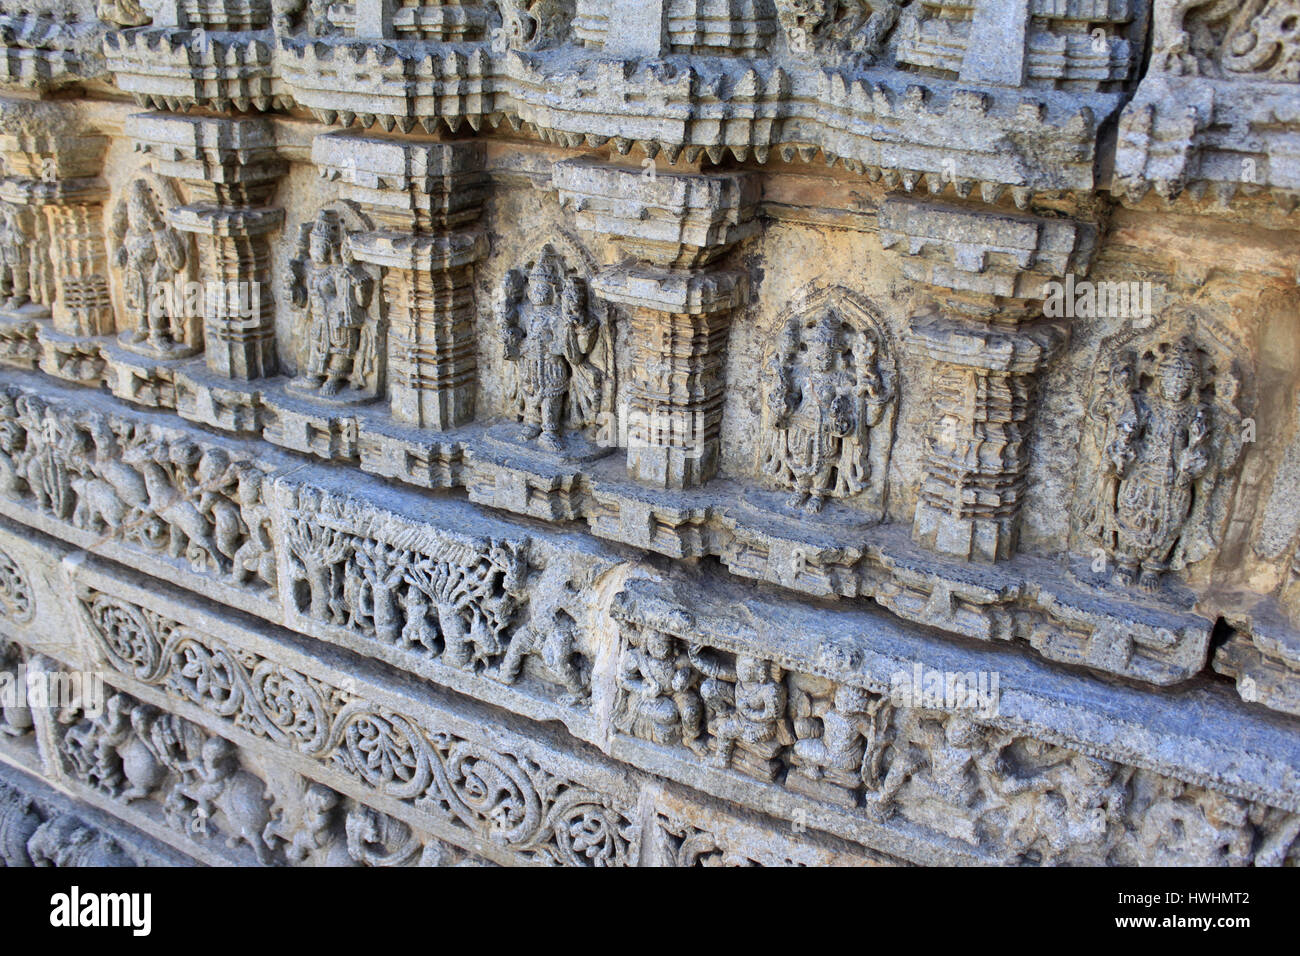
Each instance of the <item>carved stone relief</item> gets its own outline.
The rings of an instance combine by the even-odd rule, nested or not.
[[[1242,451],[1242,409],[1238,407],[1241,374],[1220,346],[1207,339],[1194,311],[1175,308],[1148,332],[1126,330],[1104,344],[1094,375],[1090,408],[1090,466],[1076,492],[1076,517],[1081,536],[1098,547],[1113,566],[1114,583],[1156,592],[1164,572],[1179,570],[1212,554],[1224,511],[1228,483]]]
[[[0,664],[69,668],[101,661],[115,680],[103,713],[0,702],[0,829],[6,860],[402,866],[460,864],[793,865],[853,862],[1120,864],[1296,862],[1300,625],[1294,402],[1296,381],[1297,7],[1295,0],[491,0],[328,3],[317,0],[44,0],[0,12]],[[890,670],[934,656],[961,672],[1017,675],[1006,714],[895,700]],[[1158,286],[1106,311],[1053,297],[1086,285]],[[789,830],[810,809],[816,833]]]
[[[764,441],[758,471],[778,488],[791,490],[788,507],[817,515],[829,500],[860,500],[878,518],[883,512],[897,385],[896,374],[884,330],[849,294],[834,290],[830,295],[818,295],[806,309],[787,318],[769,363],[772,390],[768,393]]]
[[[516,369],[508,400],[512,414],[524,426],[519,436],[547,452],[564,456],[587,457],[597,452],[586,437],[610,419],[613,402],[612,333],[606,307],[593,299],[577,264],[570,264],[551,243],[544,244],[534,258],[507,273],[495,312],[506,359]]]
[[[187,313],[184,282],[189,273],[185,271],[190,258],[188,237],[179,233],[166,222],[166,201],[160,187],[146,178],[134,179],[114,208],[110,228],[113,262],[121,274],[125,324],[120,339],[124,347],[156,356],[174,358],[192,354],[201,348],[200,331]]]
[[[302,310],[307,351],[300,372],[289,388],[322,400],[340,402],[372,399],[383,392],[382,365],[385,353],[377,278],[366,267],[355,262],[349,243],[349,233],[369,227],[349,206],[341,205],[321,210],[312,222],[303,224],[291,266],[293,273],[292,295],[294,308]]]

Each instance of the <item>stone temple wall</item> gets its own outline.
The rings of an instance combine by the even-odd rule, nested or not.
[[[2,0],[0,11],[0,668],[0,785],[0,857],[8,864],[454,865],[1285,864],[1300,861],[1300,50],[1296,0],[516,0]]]

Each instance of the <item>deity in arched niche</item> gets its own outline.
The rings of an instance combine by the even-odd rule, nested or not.
[[[303,374],[294,382],[295,388],[329,398],[337,396],[347,386],[356,391],[364,391],[373,377],[378,359],[374,330],[369,311],[375,281],[363,267],[351,261],[345,249],[345,235],[341,218],[335,209],[324,209],[313,222],[302,227],[297,255],[291,262],[293,277],[291,292],[294,308],[306,311],[308,350]]]
[[[123,344],[142,347],[151,352],[169,354],[192,350],[193,346],[187,342],[183,295],[178,294],[175,284],[176,275],[187,265],[186,246],[179,233],[166,224],[153,189],[144,179],[131,182],[126,198],[119,202],[113,219],[112,234],[117,246],[113,262],[123,270],[124,306],[129,325],[122,335]]]
[[[1216,521],[1211,502],[1219,475],[1234,464],[1240,452],[1240,439],[1233,430],[1240,415],[1235,406],[1237,381],[1228,369],[1213,369],[1211,357],[1189,332],[1175,329],[1136,347],[1120,350],[1111,356],[1090,409],[1096,460],[1093,476],[1074,509],[1083,530],[1114,562],[1114,581],[1127,587],[1135,582],[1145,590],[1156,591],[1164,571],[1180,568],[1204,555],[1213,539],[1209,526]]]
[[[537,440],[541,448],[558,453],[565,447],[562,432],[566,425],[578,429],[594,423],[600,409],[605,372],[593,361],[602,330],[600,322],[587,306],[587,289],[582,279],[567,273],[560,258],[549,245],[544,247],[526,277],[521,270],[511,270],[506,276],[498,312],[506,359],[519,367],[515,412],[525,425],[525,438]]]
[[[895,396],[882,367],[879,340],[873,330],[859,331],[848,328],[833,306],[826,306],[810,326],[801,316],[789,319],[772,362],[776,386],[768,396],[770,434],[765,447],[763,471],[782,486],[793,489],[788,505],[812,513],[821,511],[827,498],[845,498],[861,492],[870,480],[871,464],[869,453],[872,429],[880,424]]]
[[[1194,482],[1209,467],[1209,408],[1199,399],[1200,372],[1196,348],[1188,338],[1180,338],[1168,348],[1155,367],[1155,383],[1138,401],[1135,428],[1122,430],[1117,442],[1116,457],[1130,460],[1120,477],[1116,502],[1116,523],[1119,577],[1128,584],[1141,566],[1140,586],[1151,590],[1158,582],[1159,574],[1167,568],[1183,525],[1190,514]]]

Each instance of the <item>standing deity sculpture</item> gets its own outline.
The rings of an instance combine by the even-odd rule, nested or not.
[[[306,313],[307,356],[302,374],[290,385],[293,390],[331,399],[372,398],[375,390],[379,357],[375,325],[370,310],[375,282],[369,272],[350,258],[341,214],[336,209],[325,209],[310,223],[303,224],[295,258],[291,259],[293,307]],[[339,396],[346,386],[352,394]]]
[[[0,296],[4,299],[2,308],[7,311],[17,310],[30,301],[29,239],[23,226],[19,210],[10,203],[0,202]]]
[[[1179,569],[1203,556],[1213,545],[1214,497],[1219,476],[1235,463],[1240,454],[1239,413],[1235,406],[1237,383],[1230,370],[1214,370],[1211,358],[1192,335],[1176,331],[1112,354],[1099,376],[1095,397],[1090,406],[1094,457],[1092,477],[1080,490],[1074,510],[1079,530],[1114,563],[1113,580],[1124,587],[1136,583],[1145,591],[1158,590],[1163,572]]]
[[[139,178],[131,183],[125,197],[118,203],[113,218],[111,231],[115,246],[113,261],[123,274],[124,309],[129,325],[119,338],[125,347],[152,354],[176,357],[195,352],[184,314],[184,296],[177,294],[175,279],[187,263],[186,246],[180,234],[167,224],[159,207],[160,199],[147,181]]]
[[[1127,468],[1132,445],[1132,436],[1137,424],[1137,408],[1134,398],[1135,357],[1127,352],[1116,357],[1107,372],[1107,382],[1089,408],[1089,418],[1094,428],[1096,444],[1100,456],[1091,492],[1077,503],[1075,514],[1086,534],[1100,542],[1104,548],[1114,550],[1118,547],[1117,496],[1122,476]]]
[[[811,323],[798,316],[788,320],[771,363],[775,387],[767,396],[768,426],[762,451],[761,471],[780,488],[793,489],[787,505],[811,513],[821,512],[828,498],[848,498],[865,491],[871,483],[873,467],[871,452],[873,440],[887,446],[889,439],[886,418],[892,408],[894,393],[876,331],[852,329],[832,306],[825,306]],[[877,428],[886,433],[872,435]]]
[[[594,426],[603,408],[606,380],[602,356],[602,323],[588,306],[586,283],[569,272],[550,245],[545,246],[525,277],[523,270],[510,270],[505,278],[497,316],[507,360],[518,367],[516,393],[512,398],[513,412],[524,424],[524,437],[547,451],[559,453],[566,449],[565,430]]]

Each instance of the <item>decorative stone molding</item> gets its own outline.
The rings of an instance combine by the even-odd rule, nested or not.
[[[625,167],[572,161],[557,164],[552,177],[563,204],[573,209],[580,227],[609,239],[638,262],[609,267],[594,280],[595,291],[605,300],[631,308],[638,375],[632,379],[625,411],[628,473],[636,480],[662,488],[688,488],[705,483],[716,472],[723,383],[720,373],[732,312],[745,302],[745,277],[735,271],[705,268],[754,230],[753,214],[756,197],[752,181],[742,176],[685,176],[650,170],[650,176]]]
[[[1162,199],[1175,200],[1185,192],[1194,200],[1210,189],[1223,205],[1240,191],[1248,196],[1267,189],[1287,211],[1294,208],[1300,185],[1300,168],[1291,142],[1294,123],[1294,86],[1297,76],[1294,32],[1287,29],[1288,4],[1269,0],[1255,0],[1239,5],[1154,0],[1151,67],[1120,119],[1113,190],[1127,202],[1136,203],[1152,188]]]
[[[104,61],[100,47],[106,28],[87,10],[60,11],[21,10],[0,14],[0,86],[8,89],[47,92],[102,78],[104,72]],[[90,3],[69,5],[89,8]]]
[[[1294,863],[1300,627],[1300,378],[1296,244],[1294,3],[1277,0],[526,0],[318,3],[301,0],[70,0],[0,17],[0,665],[55,679],[96,667],[109,675],[106,709],[85,695],[57,710],[0,699],[0,776],[15,793],[6,856],[52,864],[86,859],[283,865],[1008,863],[1051,864]],[[971,708],[901,692],[930,674],[999,677],[1002,696]]]

